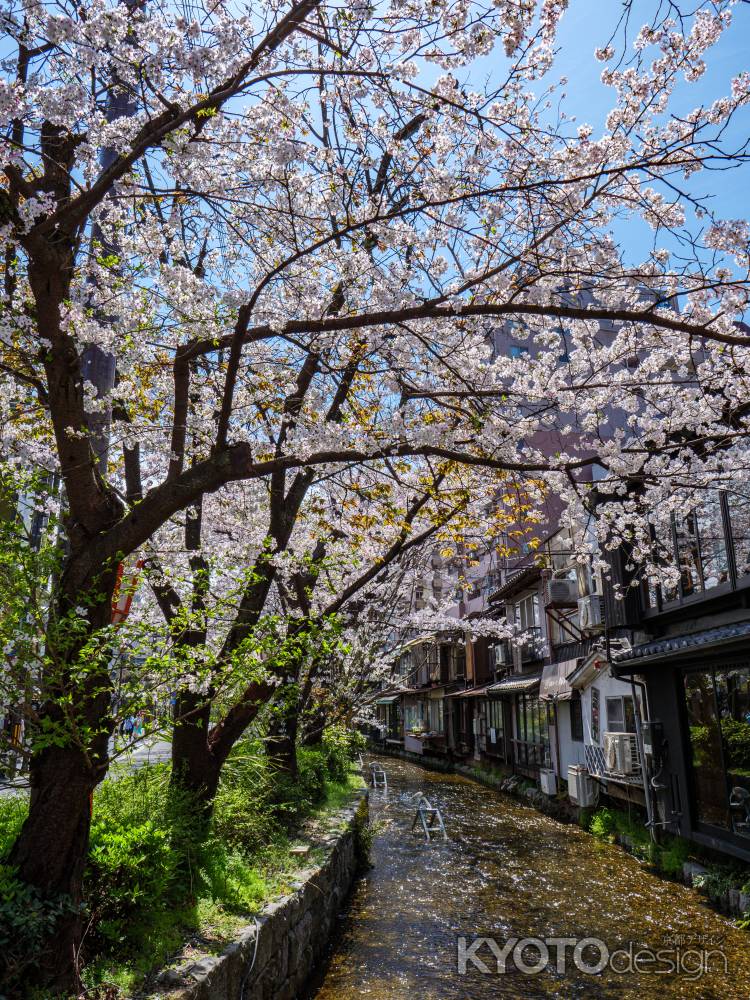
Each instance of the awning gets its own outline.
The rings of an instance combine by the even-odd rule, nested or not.
[[[526,675],[513,675],[501,681],[491,685],[487,689],[487,694],[493,694],[520,693],[530,692],[539,686],[541,679],[541,673],[537,673]]]
[[[644,666],[674,658],[692,662],[708,658],[726,657],[739,655],[744,659],[750,659],[748,652],[748,643],[750,639],[750,622],[739,622],[675,636],[668,636],[637,645],[628,650],[615,654],[612,658],[614,662],[614,672],[616,676],[628,676],[640,672]]]
[[[487,692],[491,685],[483,685],[483,686],[467,689],[451,693],[446,697],[455,698],[469,698],[486,696]]]
[[[570,700],[572,696],[572,688],[568,679],[578,666],[580,659],[577,658],[550,664],[544,666],[540,685],[540,699],[546,701],[556,701]]]
[[[396,702],[400,699],[401,695],[399,694],[392,694],[394,695],[385,696],[380,698],[376,700],[375,704],[380,705],[385,705],[392,704]]]
[[[491,604],[517,593],[521,590],[530,586],[540,578],[542,572],[540,567],[534,565],[527,567],[521,569],[508,578],[501,586],[489,595],[488,602]]]
[[[610,665],[602,651],[596,650],[583,659],[580,664],[568,678],[568,682],[573,689],[581,690],[587,687],[597,678],[607,674]]]

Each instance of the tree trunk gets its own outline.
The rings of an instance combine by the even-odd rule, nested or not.
[[[297,698],[288,692],[283,701],[279,706],[270,727],[267,742],[267,754],[273,766],[280,774],[292,778],[296,778],[298,774],[298,768],[296,747],[299,720]]]
[[[61,896],[69,897],[70,906],[56,922],[53,932],[39,956],[34,956],[30,985],[43,985],[55,995],[64,995],[78,986],[78,955],[82,926],[81,914],[82,884],[90,831],[92,795],[98,780],[81,750],[73,747],[49,747],[31,759],[31,797],[29,814],[8,858],[8,864],[17,868],[18,878],[39,889],[45,899],[52,901]]]
[[[94,582],[66,593],[67,574],[76,567],[75,555],[70,556],[59,586],[63,594],[50,618],[48,635],[51,665],[43,683],[46,699],[40,711],[40,720],[31,730],[33,739],[41,736],[41,746],[31,753],[29,813],[6,861],[16,869],[19,880],[38,889],[44,902],[64,904],[39,955],[30,956],[30,985],[39,985],[56,996],[65,995],[79,986],[78,954],[82,930],[82,883],[88,850],[94,789],[107,773],[109,761],[108,746],[113,727],[111,714],[112,688],[109,670],[110,649],[104,645],[94,653],[87,650],[85,664],[79,661],[86,641],[109,623],[116,568],[104,567]],[[79,595],[90,595],[94,584],[97,588],[96,601],[89,601],[86,635],[68,632],[65,615]],[[59,738],[60,744],[49,744],[49,734]]]
[[[175,707],[175,719],[172,744],[172,769],[170,783],[173,790],[188,793],[209,821],[220,776],[220,762],[209,747],[208,738],[211,704],[206,696],[183,690],[178,695]]]

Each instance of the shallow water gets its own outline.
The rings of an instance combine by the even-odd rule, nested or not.
[[[616,998],[716,1000],[750,999],[750,936],[708,908],[687,888],[658,879],[620,849],[598,841],[576,827],[559,824],[501,794],[457,776],[432,773],[399,760],[383,759],[390,788],[371,793],[371,820],[377,824],[372,853],[373,869],[358,883],[321,984],[311,995],[317,1000],[481,1000],[485,998]],[[493,937],[501,950],[509,938],[596,938],[610,951],[642,952],[639,971],[614,972],[608,963],[598,975],[584,970],[607,956],[600,946],[586,946],[575,963],[572,945],[549,946],[549,963],[539,974],[526,974],[514,966],[512,949],[503,972],[486,944],[476,953],[489,971],[482,972],[468,959],[465,974],[459,974],[457,940],[464,935],[468,949],[476,936]],[[449,839],[430,842],[410,830],[419,791],[443,811]],[[529,968],[539,963],[540,951],[530,946],[518,955]],[[626,954],[611,959],[620,970],[633,964]],[[645,948],[662,954],[650,963]],[[683,970],[669,973],[670,962]]]

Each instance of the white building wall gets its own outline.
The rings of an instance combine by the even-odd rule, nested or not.
[[[632,697],[631,684],[611,676],[609,668],[603,668],[581,692],[584,742],[576,742],[571,739],[570,716],[570,703],[566,701],[558,703],[560,767],[557,774],[566,781],[568,768],[571,764],[585,764],[585,746],[595,745],[604,748],[604,734],[607,730],[606,698],[611,697]],[[593,690],[599,692],[599,727],[598,738],[594,739],[592,728],[592,703],[594,699]],[[641,692],[636,688],[636,696],[641,704]],[[555,734],[551,733],[551,742]],[[643,714],[641,706],[641,718]]]

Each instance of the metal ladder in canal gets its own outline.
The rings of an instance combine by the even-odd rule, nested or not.
[[[431,841],[433,833],[441,833],[444,840],[448,839],[443,819],[439,808],[432,806],[430,802],[423,793],[420,796],[417,807],[411,830],[413,833],[418,823],[420,823],[427,840]]]
[[[382,765],[372,761],[369,766],[370,770],[370,783],[373,789],[377,789],[380,788],[387,791],[388,786],[386,773]]]

